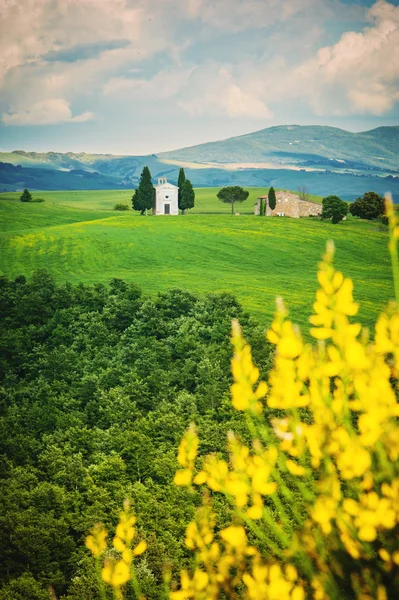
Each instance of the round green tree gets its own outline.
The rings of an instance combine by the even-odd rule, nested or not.
[[[369,219],[367,220],[375,219],[385,214],[385,209],[384,198],[378,194],[372,191],[364,193],[363,197],[359,197],[350,205],[349,210],[353,216],[357,216],[363,219]]]
[[[336,224],[343,220],[343,219],[348,213],[348,203],[344,201],[335,195],[331,195],[322,199],[322,207],[321,219],[331,219],[332,223]]]
[[[240,203],[246,200],[250,193],[239,186],[228,186],[230,187],[225,187],[220,190],[217,195],[218,199],[227,204],[231,204],[231,211],[234,215],[234,206],[236,202]]]

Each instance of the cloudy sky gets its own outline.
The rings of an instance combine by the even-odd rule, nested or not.
[[[0,150],[74,151],[145,154],[228,137],[280,124],[327,124],[358,131],[399,122],[399,0],[220,0],[0,0]]]

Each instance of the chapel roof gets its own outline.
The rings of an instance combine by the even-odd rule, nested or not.
[[[164,188],[174,188],[178,189],[178,186],[175,185],[170,182],[167,181],[166,178],[160,178],[158,179],[159,183],[153,187],[155,187],[155,189]]]

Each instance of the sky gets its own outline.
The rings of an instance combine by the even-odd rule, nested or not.
[[[105,153],[139,155],[159,152],[225,138],[283,124],[330,125],[353,131],[362,131],[385,125],[399,125],[399,1],[339,0],[0,0],[0,151],[12,150]]]

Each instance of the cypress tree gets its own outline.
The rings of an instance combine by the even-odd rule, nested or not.
[[[272,210],[274,210],[276,206],[276,196],[275,191],[273,187],[270,187],[268,194],[268,198],[269,208]]]
[[[26,187],[20,197],[20,201],[23,202],[32,202],[32,196],[28,189]]]
[[[182,194],[183,186],[186,180],[186,178],[185,173],[183,168],[180,168],[179,172],[178,181],[178,189],[179,187],[178,194],[178,208],[182,210],[182,211],[184,215],[184,208],[182,208],[181,204],[182,198]]]
[[[182,187],[180,206],[183,215],[185,210],[194,207],[195,197],[195,193],[192,185],[190,180],[186,179]]]
[[[140,211],[141,214],[147,214],[147,210],[154,208],[155,192],[151,179],[150,169],[146,166],[144,166],[140,179],[138,188],[135,192],[132,198],[132,206],[134,210]]]
[[[140,211],[141,211],[141,207],[139,203],[139,199],[138,190],[136,189],[133,195],[132,200],[132,206],[133,210]]]

